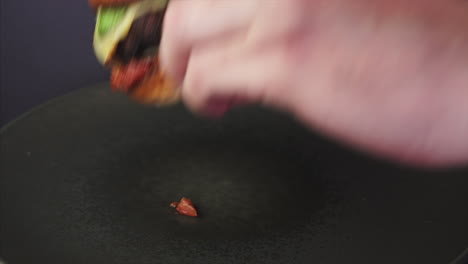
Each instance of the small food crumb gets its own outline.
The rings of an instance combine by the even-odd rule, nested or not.
[[[181,202],[172,202],[170,205],[170,207],[175,208],[180,214],[188,216],[197,217],[198,215],[197,211],[194,206],[191,200],[192,199],[189,199],[184,197],[179,201]]]

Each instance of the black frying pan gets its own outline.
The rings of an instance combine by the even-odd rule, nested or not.
[[[256,108],[237,110],[220,121],[199,120],[179,106],[162,109],[144,107],[128,101],[125,96],[112,94],[106,84],[82,90],[44,105],[5,127],[1,133],[1,210],[0,257],[10,264],[33,263],[63,264],[72,263],[100,264],[105,263],[256,263],[392,263],[451,263],[468,245],[468,169],[433,172],[397,167],[350,151],[313,134],[285,115]],[[168,204],[184,196],[191,198],[199,210],[201,217],[193,218],[175,214]]]

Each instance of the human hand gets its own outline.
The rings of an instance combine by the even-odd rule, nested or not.
[[[401,161],[430,165],[452,164],[468,160],[468,111],[466,101],[468,97],[468,30],[467,4],[460,1],[415,0],[411,1],[367,0],[314,0],[193,0],[187,1],[173,0],[167,10],[161,48],[161,58],[168,75],[181,85],[184,101],[193,111],[217,116],[221,115],[234,105],[247,102],[260,103],[289,111],[311,127],[367,151]]]

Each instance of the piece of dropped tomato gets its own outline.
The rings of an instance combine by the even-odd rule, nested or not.
[[[182,198],[177,207],[176,210],[181,214],[194,217],[198,216],[197,212],[193,205],[192,201],[190,199],[183,197],[185,198]]]

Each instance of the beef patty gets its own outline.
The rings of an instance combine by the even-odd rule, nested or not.
[[[161,11],[150,13],[135,20],[130,29],[126,38],[119,43],[116,50],[115,59],[119,60],[124,63],[129,63],[130,60],[135,59],[141,59],[146,56],[148,51],[152,49],[157,49],[161,40],[162,30],[162,24],[165,10],[161,10]]]

